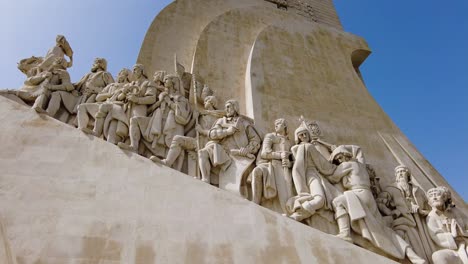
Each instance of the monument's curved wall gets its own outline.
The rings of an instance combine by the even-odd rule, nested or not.
[[[19,263],[50,264],[76,263],[99,264],[203,263],[344,263],[351,259],[357,263],[393,263],[392,261],[329,235],[315,230],[229,193],[201,182],[167,167],[159,166],[140,156],[124,152],[117,147],[100,139],[83,134],[79,130],[4,98],[0,96],[0,121],[2,125],[0,163],[0,263],[13,264],[12,254]]]
[[[138,60],[152,70],[160,69],[171,71],[174,67],[173,57],[176,52],[179,60],[186,65],[193,65],[192,71],[205,80],[223,100],[234,98],[240,101],[244,113],[255,119],[256,125],[262,132],[271,131],[273,119],[286,116],[292,128],[297,126],[300,115],[319,121],[325,139],[334,144],[354,144],[362,146],[368,162],[374,167],[384,186],[394,182],[393,169],[401,162],[411,169],[416,182],[426,190],[437,185],[449,186],[444,179],[415,148],[384,112],[368,92],[356,67],[364,60],[369,51],[366,43],[362,38],[319,23],[314,23],[295,13],[277,9],[266,1],[210,0],[179,0],[174,2],[158,15],[149,29]],[[468,210],[468,204],[454,191],[454,200],[462,210]]]

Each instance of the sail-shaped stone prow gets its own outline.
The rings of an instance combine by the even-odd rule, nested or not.
[[[7,241],[18,263],[93,263],[318,263],[343,263],[351,259],[356,263],[393,263],[392,261],[296,222],[229,193],[195,180],[188,176],[163,166],[159,166],[142,157],[122,151],[116,146],[94,137],[87,135],[71,127],[0,96],[0,121],[2,125],[0,163],[0,213],[7,236],[2,232],[1,242]]]

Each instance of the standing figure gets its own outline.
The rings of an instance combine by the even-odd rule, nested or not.
[[[184,135],[184,128],[188,123],[190,121],[192,112],[188,99],[180,94],[180,81],[178,77],[173,75],[166,75],[164,78],[165,91],[160,94],[158,102],[156,104],[156,111],[153,112],[147,121],[142,120],[141,122],[149,122],[146,129],[143,133],[144,143],[150,151],[152,155],[160,157],[166,157],[174,137]]]
[[[343,194],[333,199],[333,205],[339,229],[338,237],[346,241],[353,242],[351,235],[352,230],[367,241],[371,243],[374,247],[398,259],[405,259],[405,255],[413,263],[426,263],[425,260],[418,256],[406,241],[399,236],[391,229],[387,227],[378,210],[377,205],[370,188],[371,184],[366,165],[353,158],[353,154],[347,150],[344,146],[339,146],[332,153],[331,158],[338,166],[333,174],[327,177],[331,182],[342,185],[345,190]]]
[[[64,65],[66,68],[70,68],[73,64],[73,51],[71,47],[66,38],[62,35],[57,35],[56,38],[56,45],[50,49],[48,51],[42,62],[37,65],[36,72],[37,73],[41,72],[48,69],[51,64],[53,63],[56,58],[65,58],[65,56],[69,57],[70,61],[69,62],[65,62]]]
[[[429,236],[424,219],[430,211],[430,207],[427,201],[425,192],[417,186],[411,181],[411,173],[408,167],[401,165],[395,168],[396,183],[386,188],[383,195],[390,194],[394,209],[389,213],[381,210],[382,214],[392,216],[393,220],[391,224],[392,229],[409,243],[418,255],[424,257],[428,262],[431,258],[434,246]]]
[[[167,166],[172,167],[180,171],[182,166],[181,161],[185,155],[183,151],[198,151],[198,145],[203,146],[208,142],[208,136],[209,130],[213,125],[217,119],[216,115],[211,113],[217,109],[217,98],[214,96],[207,96],[204,101],[204,109],[199,113],[194,111],[194,118],[198,118],[198,126],[195,127],[199,134],[199,138],[187,137],[188,136],[178,135],[174,136],[167,155],[166,158],[161,160],[157,156],[152,156],[150,159],[156,162],[161,163]],[[176,165],[176,161],[179,161]]]
[[[130,129],[129,127],[130,144],[119,142],[117,146],[137,153],[139,149],[141,136],[147,130],[149,121],[148,116],[148,108],[156,102],[157,90],[156,85],[152,82],[148,80],[142,64],[136,64],[133,68],[133,75],[134,81],[133,81],[125,86],[125,92],[128,103],[128,111],[130,119]]]
[[[432,209],[429,213],[426,219],[427,224],[431,238],[437,246],[437,250],[432,255],[433,264],[468,264],[468,232],[467,225],[464,220],[452,212],[451,203],[449,198],[451,195],[447,188],[441,187],[436,187],[427,191],[427,198]]]
[[[75,114],[77,111],[77,106],[82,103],[94,103],[97,94],[105,87],[109,84],[115,82],[112,76],[107,70],[107,61],[102,58],[96,58],[92,66],[91,72],[85,75],[79,82],[75,84],[75,87],[78,92],[72,93],[61,91],[57,91],[53,93],[47,110],[51,116],[55,116],[58,112],[62,104],[64,108],[69,114]]]
[[[275,122],[275,132],[266,134],[263,142],[259,157],[257,157],[257,165],[251,174],[252,196],[252,201],[257,204],[261,204],[263,198],[266,200],[276,199],[279,203],[279,212],[286,213],[286,201],[293,196],[292,181],[290,169],[292,162],[290,162],[291,148],[292,145],[288,137],[288,127],[285,119],[277,119]],[[271,209],[274,209],[275,205],[271,205]]]
[[[225,110],[226,116],[217,120],[213,127],[209,130],[208,135],[209,142],[199,152],[199,164],[203,181],[207,183],[212,183],[212,170],[215,169],[219,170],[219,174],[220,188],[231,188],[229,190],[242,195],[247,195],[241,189],[247,169],[251,166],[260,147],[261,139],[259,135],[253,126],[251,121],[239,114],[239,103],[234,100],[228,100],[225,105]],[[234,167],[231,172],[227,172],[229,167]]]
[[[103,129],[105,126],[105,136],[108,141],[114,144],[117,144],[117,137],[123,139],[128,133],[128,129],[129,121],[122,108],[124,104],[125,95],[123,89],[125,85],[129,83],[130,71],[127,69],[122,69],[118,74],[116,83],[112,83],[105,87],[96,97],[96,103],[85,103],[78,105],[78,112],[77,116],[78,122],[78,128],[84,132],[99,137],[102,135]],[[93,130],[88,128],[89,116],[93,117],[95,120]],[[112,118],[106,120],[107,115],[111,114]],[[118,128],[120,122],[125,127],[123,128]]]

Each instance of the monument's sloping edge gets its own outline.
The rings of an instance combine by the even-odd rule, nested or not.
[[[388,263],[392,261],[291,220],[226,192],[193,179],[188,176],[163,166],[159,166],[140,156],[124,152],[117,147],[102,140],[82,133],[74,128],[29,109],[0,96],[0,122],[2,126],[0,141],[2,148],[0,155],[0,213],[5,235],[2,239],[8,244],[19,263],[67,263],[75,261],[82,263],[282,263],[344,263],[351,259],[357,263]]]

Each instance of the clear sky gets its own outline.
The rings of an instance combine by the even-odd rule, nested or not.
[[[458,0],[448,2],[395,0],[391,1],[361,0],[334,0],[345,30],[365,38],[374,52],[361,67],[367,87],[386,112],[417,148],[468,202],[468,17],[468,1]],[[156,15],[170,0],[85,0],[75,1],[53,0],[0,0],[0,36],[0,67],[1,75],[0,88],[20,88],[25,76],[16,69],[16,64],[19,60],[33,55],[42,56],[54,45],[56,34],[65,34],[74,51],[74,66],[69,70],[74,83],[88,71],[95,56],[108,59],[109,71],[115,75],[122,67],[131,67],[135,62],[147,29]]]

